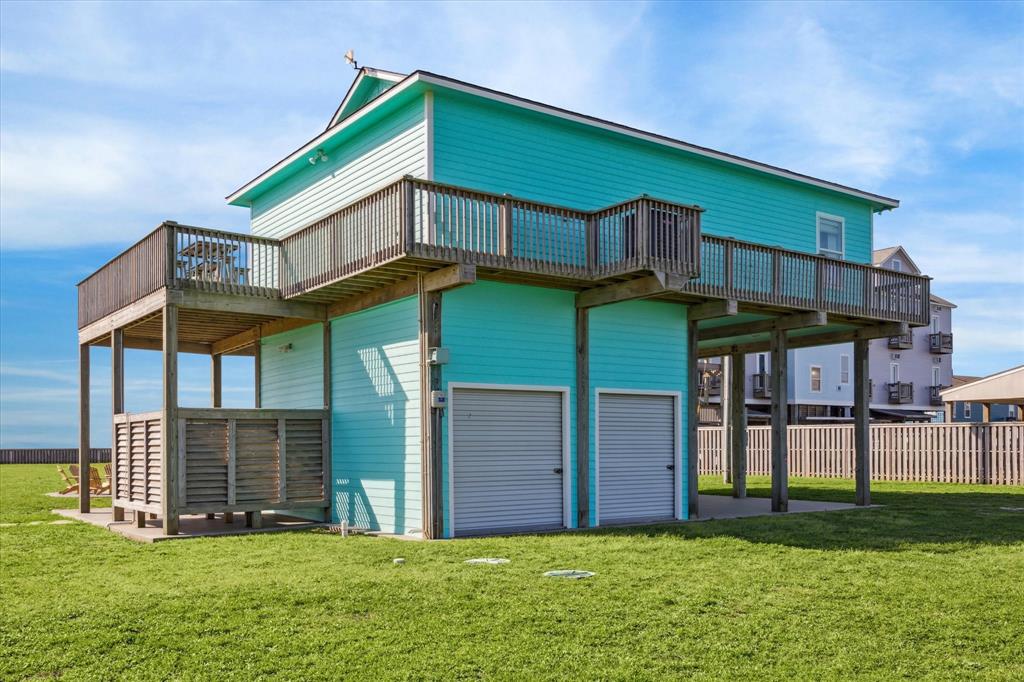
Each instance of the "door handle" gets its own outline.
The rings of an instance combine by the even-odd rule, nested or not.
[[[563,474],[563,470],[561,467],[557,467],[553,469],[553,473],[559,475]]]
[[[669,464],[671,465],[666,465],[666,469],[672,471],[674,470],[674,465]]]

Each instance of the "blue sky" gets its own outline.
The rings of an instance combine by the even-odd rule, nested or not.
[[[423,68],[902,199],[902,208],[876,217],[876,247],[902,243],[923,270],[935,277],[934,292],[955,301],[956,373],[986,374],[1024,361],[1024,4],[943,3],[500,4],[32,3],[0,2],[0,446],[71,446],[77,441],[75,283],[163,220],[246,231],[246,210],[225,206],[224,196],[323,129],[354,75],[341,56],[351,47],[364,64],[400,71]],[[158,407],[159,377],[155,354],[129,351],[128,410]],[[94,446],[109,443],[109,352],[94,350]],[[181,394],[183,404],[208,405],[208,359],[182,357]],[[225,405],[249,405],[252,399],[250,360],[230,358],[225,370]]]

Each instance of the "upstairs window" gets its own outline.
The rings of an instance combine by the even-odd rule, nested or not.
[[[815,366],[810,366],[810,392],[820,393],[822,386],[821,367]]]
[[[841,260],[844,256],[844,219],[841,217],[817,213],[817,236],[818,254]]]
[[[840,384],[850,384],[850,356],[845,354],[840,356]]]
[[[939,333],[940,329],[939,316],[935,315],[931,315],[931,333]]]
[[[902,262],[897,259],[893,259],[890,263],[890,269],[899,273],[902,269]]]
[[[931,370],[932,386],[940,386],[940,368],[937,366],[932,366]]]

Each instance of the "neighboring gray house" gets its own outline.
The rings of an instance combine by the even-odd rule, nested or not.
[[[953,342],[951,314],[955,304],[931,294],[931,325],[915,328],[906,336],[871,341],[870,361],[872,418],[878,421],[932,421],[942,409],[941,389],[951,387],[953,380],[952,356]],[[852,343],[789,350],[789,424],[852,421],[853,392]],[[748,422],[767,421],[770,405],[769,378],[771,369],[769,352],[750,355],[746,358]],[[873,262],[876,267],[915,274],[921,272],[901,245],[873,251]],[[720,400],[720,366],[717,360],[708,363],[705,397],[710,409],[702,412],[702,421],[713,424],[716,420],[716,407]]]

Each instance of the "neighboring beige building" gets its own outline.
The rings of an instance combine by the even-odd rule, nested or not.
[[[968,422],[1015,421],[1020,420],[1024,411],[1024,364],[1017,367],[981,378],[964,376],[954,376],[952,387],[941,391],[941,397],[945,405],[946,421]]]

